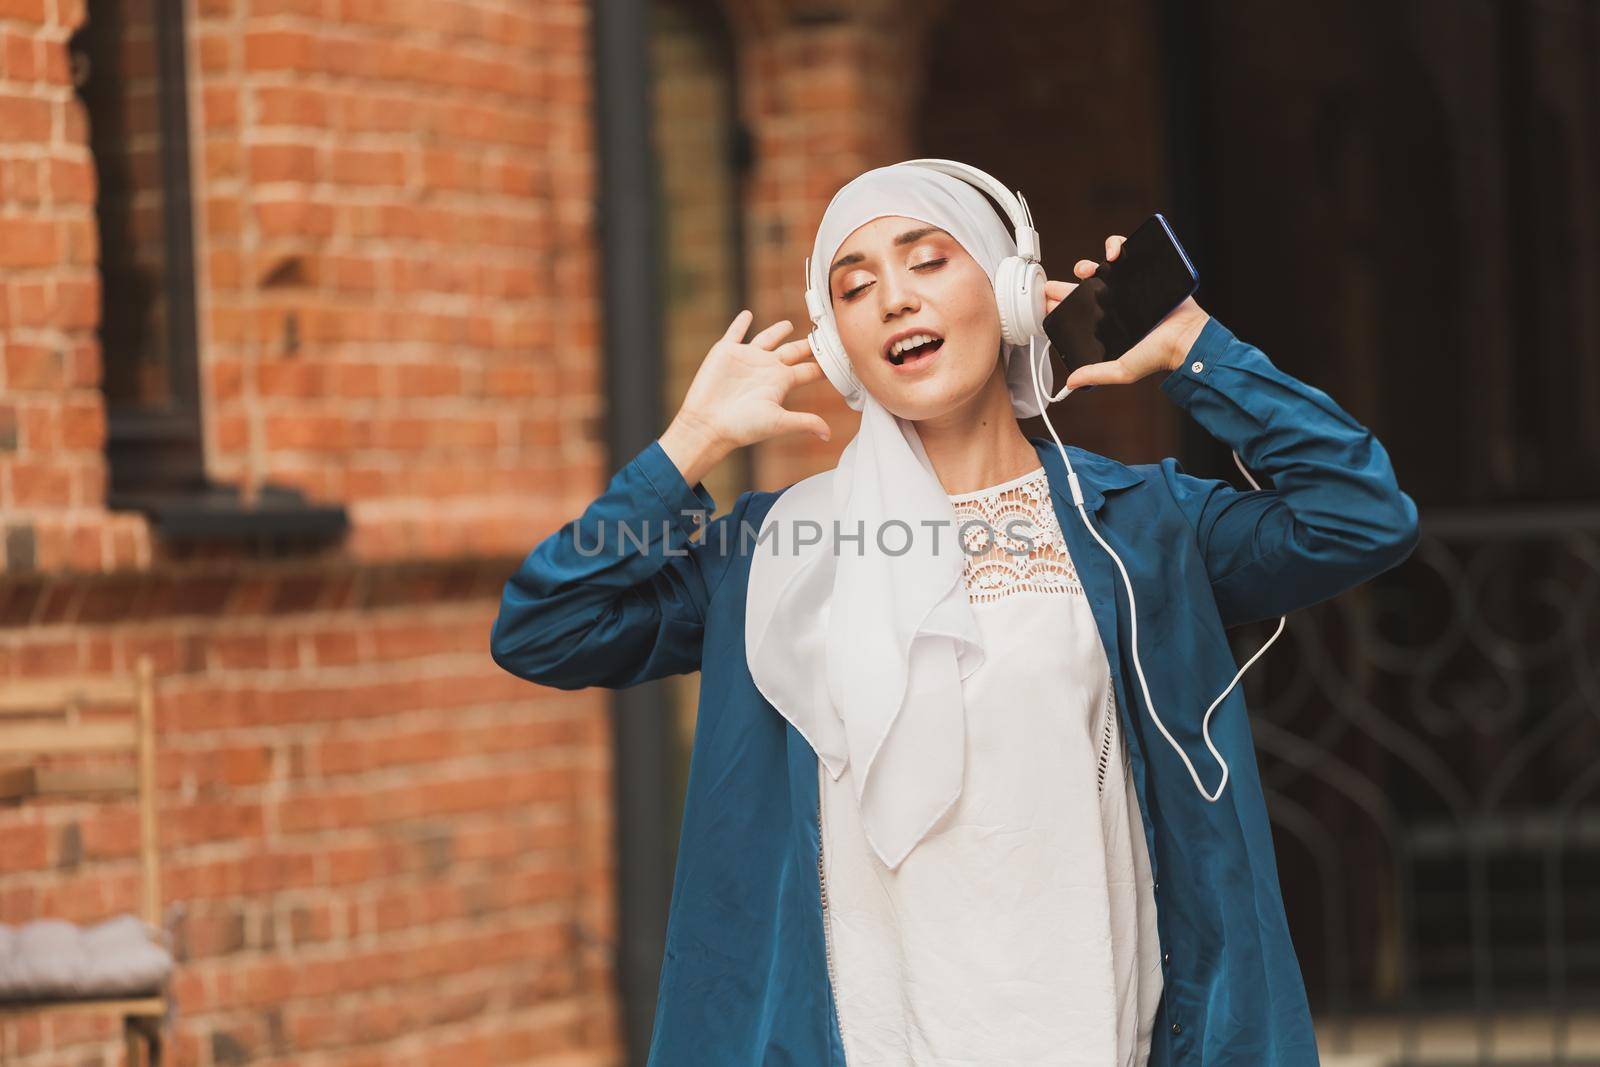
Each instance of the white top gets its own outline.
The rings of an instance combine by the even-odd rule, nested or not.
[[[969,717],[965,773],[960,799],[894,871],[881,864],[862,834],[849,766],[836,782],[819,766],[824,928],[846,1059],[850,1067],[944,1067],[1080,1065],[1142,1067],[1148,1060],[1153,1019],[1162,986],[1150,865],[1104,648],[1055,516],[1043,467],[974,493],[954,494],[958,530],[972,518],[987,522],[966,528],[966,586],[984,637],[985,661],[962,685]]]

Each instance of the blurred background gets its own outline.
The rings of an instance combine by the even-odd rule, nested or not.
[[[1028,196],[1052,278],[1161,210],[1195,259],[1206,310],[1377,431],[1422,514],[1422,545],[1398,570],[1299,616],[1246,683],[1293,936],[1330,1066],[1600,1064],[1600,5],[1588,0],[1365,0],[1315,5],[1249,0],[938,0],[0,0],[0,684],[128,676],[141,654],[155,663],[155,798],[162,916],[175,957],[166,1062],[189,1065],[642,1064],[652,1018],[697,690],[693,675],[618,693],[546,691],[505,674],[487,655],[502,584],[529,549],[597,496],[612,472],[664,429],[702,356],[740,308],[806,329],[801,270],[827,199],[862,169],[925,155],[968,161]],[[139,906],[138,798],[29,796],[19,789],[0,806],[0,921],[95,921]],[[1064,439],[1132,463],[1176,454],[1190,473],[1238,481],[1227,452],[1161,396],[1154,381],[1070,397],[1054,416]],[[822,383],[794,399],[834,423],[832,445],[797,436],[735,454],[705,481],[722,510],[745,488],[776,489],[833,464],[855,417]],[[65,1012],[0,1016],[0,1062],[31,1067],[122,1063],[117,1019]],[[34,758],[0,735],[0,773]],[[1271,631],[1234,631],[1241,660]]]

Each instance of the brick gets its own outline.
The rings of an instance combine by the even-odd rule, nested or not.
[[[11,503],[18,508],[64,508],[71,503],[70,474],[69,469],[47,460],[42,461],[17,459],[10,462]]]
[[[37,402],[28,404],[18,409],[19,425],[19,449],[34,454],[46,454],[60,448],[60,427],[59,407],[52,392]]]
[[[58,391],[64,386],[64,364],[62,354],[59,350],[46,346],[14,343],[6,347],[4,359],[5,379],[10,389],[20,391]]]
[[[6,140],[11,143],[35,142],[46,143],[51,137],[51,106],[48,101],[0,90],[0,129],[6,130]]]
[[[325,127],[328,123],[330,111],[329,94],[319,90],[299,87],[279,86],[263,86],[252,90],[256,120],[264,127],[283,126]]]
[[[0,69],[4,70],[7,80],[14,82],[28,82],[38,80],[43,72],[40,41],[33,36],[12,32],[0,32]]]
[[[250,423],[244,416],[239,415],[213,416],[211,423],[211,441],[215,450],[224,453],[241,451],[246,447],[250,439]]]
[[[97,268],[100,261],[99,232],[94,220],[88,216],[63,219],[62,230],[64,246],[63,262],[67,265],[89,268]],[[90,186],[68,198],[80,198],[80,202],[87,204],[93,203],[94,194],[92,173],[85,170],[82,175],[90,182]]]
[[[98,273],[85,272],[62,278],[55,284],[53,320],[58,327],[65,330],[88,330],[98,325],[100,314],[100,278]]]
[[[205,203],[205,225],[212,238],[222,238],[234,236],[240,233],[242,228],[241,204],[236,196],[219,196],[208,199]]]
[[[70,523],[64,530],[65,545],[64,564],[70,569],[87,573],[96,573],[103,570],[105,561],[105,528],[103,523],[96,519],[87,521]],[[69,499],[74,507],[102,501],[98,493],[92,502],[85,494],[72,492],[69,488]]]
[[[96,396],[71,399],[63,403],[59,419],[61,445],[64,449],[97,451],[104,447],[106,439],[106,418],[104,402]]]
[[[100,385],[101,375],[100,350],[98,341],[92,338],[80,338],[64,353],[66,382],[69,388],[92,388]]]
[[[288,237],[301,236],[326,237],[332,235],[334,215],[332,208],[326,204],[303,200],[258,202],[255,206],[255,222],[264,237]]]
[[[318,69],[319,46],[315,36],[304,32],[284,30],[265,30],[246,33],[244,41],[244,63],[247,70],[257,72],[282,71],[310,72]]]
[[[200,105],[203,128],[210,134],[218,131],[231,130],[238,126],[240,115],[239,105],[240,93],[235,87],[208,87],[200,98]]]
[[[0,217],[0,268],[36,268],[55,264],[61,258],[61,245],[57,226],[53,220],[15,216]]]
[[[404,186],[408,180],[408,163],[405,154],[397,151],[343,149],[332,152],[330,171],[330,180],[344,184],[361,185]]]
[[[446,365],[422,365],[414,366],[402,365],[396,368],[397,396],[429,396],[434,397],[456,395],[462,390],[462,377],[460,368]],[[467,423],[468,427],[485,425],[481,423]],[[488,424],[491,430],[494,425]]]
[[[48,832],[46,827],[41,825],[12,827],[0,840],[0,874],[21,870],[36,870],[46,865],[48,852]]]
[[[88,0],[55,0],[56,21],[62,27],[68,30],[74,30],[85,23],[87,15],[87,6]]]
[[[309,182],[318,180],[320,172],[317,150],[307,145],[284,144],[252,145],[248,151],[249,176],[254,182],[299,181]]]
[[[218,33],[200,33],[196,39],[196,47],[200,68],[204,74],[218,74],[230,71],[236,66],[238,49],[232,31]]]
[[[0,19],[13,20],[42,26],[46,20],[45,0],[0,0]]]
[[[72,85],[72,70],[68,48],[64,41],[53,41],[45,44],[42,51],[43,59],[42,80],[52,86],[65,88]]]

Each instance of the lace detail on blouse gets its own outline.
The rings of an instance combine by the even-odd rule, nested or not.
[[[964,578],[971,603],[984,603],[1022,592],[1084,595],[1051,501],[1048,478],[1042,467],[1003,483],[969,493],[949,495],[955,510],[956,530],[964,549]]]

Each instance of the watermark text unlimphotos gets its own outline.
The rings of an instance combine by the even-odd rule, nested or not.
[[[889,557],[905,555],[921,543],[936,555],[955,547],[970,555],[990,554],[997,550],[1018,556],[1030,554],[1039,531],[1031,521],[1015,516],[999,529],[981,518],[904,520],[891,518],[868,526],[864,519],[855,521],[853,529],[838,519],[831,520],[831,530],[815,520],[772,521],[761,526],[742,519],[734,530],[732,521],[719,522],[697,543],[720,554],[766,551],[773,555],[797,555],[819,550],[837,555],[876,552]],[[575,524],[572,531],[575,549],[581,556],[594,557],[609,551],[618,556],[631,552],[644,553],[654,547],[667,556],[687,556],[692,549],[690,544],[674,544],[672,535],[678,525],[672,520],[620,520]],[[695,526],[704,528],[704,513],[690,510],[682,512]]]

